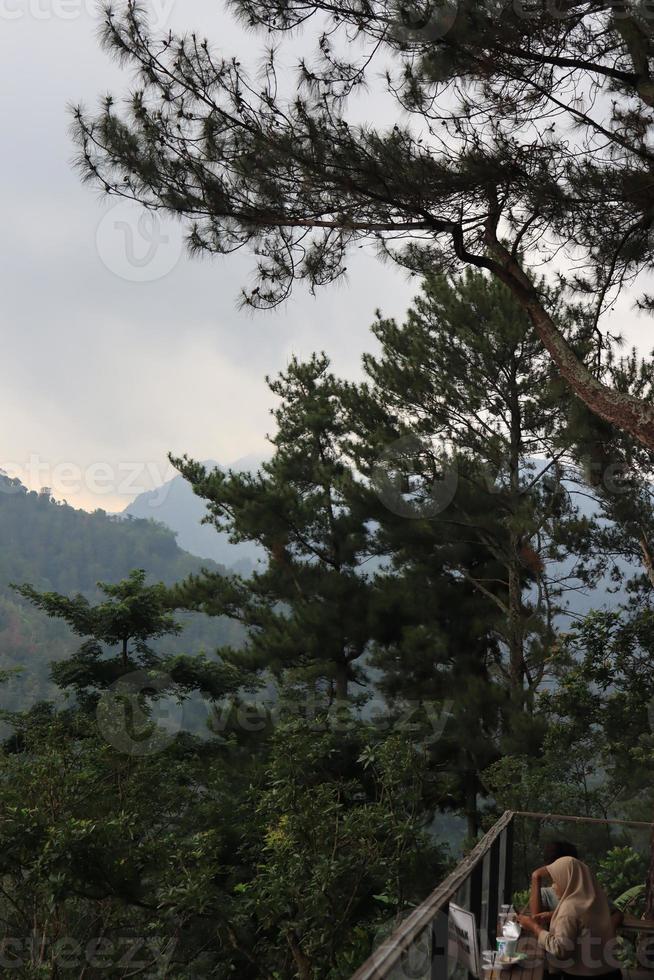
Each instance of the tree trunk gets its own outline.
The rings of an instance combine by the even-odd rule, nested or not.
[[[470,771],[466,773],[465,782],[465,812],[467,823],[467,835],[470,840],[476,840],[479,829],[479,823],[477,803],[477,796],[476,773]]]
[[[301,980],[312,980],[313,972],[310,961],[302,949],[296,934],[292,932],[287,934],[287,938],[297,970],[297,977]]]
[[[521,535],[512,527],[509,534],[508,588],[508,636],[510,692],[511,700],[518,711],[522,711],[524,704],[524,641],[522,595],[522,571],[520,558],[521,548]],[[522,415],[514,361],[512,371],[510,395],[510,447],[509,474],[511,495],[512,526],[516,515],[521,503],[520,469],[522,454]]]
[[[518,262],[498,240],[493,228],[487,228],[487,241],[494,258],[485,263],[492,273],[509,287],[529,316],[536,332],[561,374],[572,390],[588,407],[594,414],[634,437],[647,448],[654,449],[654,405],[603,384],[594,376],[569,345],[543,306],[537,290]]]
[[[347,700],[349,687],[348,678],[348,665],[345,663],[337,663],[336,667],[335,684],[335,692],[337,700]]]
[[[580,361],[561,336],[552,320],[539,304],[532,301],[526,307],[538,335],[557,366],[561,375],[568,383],[575,394],[599,417],[631,435],[648,448],[654,450],[654,407],[626,393],[619,392],[599,382]]]
[[[511,534],[510,546],[512,551],[508,572],[508,619],[509,673],[511,701],[519,711],[524,707],[524,685],[523,681],[524,667],[524,647],[522,631],[522,590],[519,561],[517,555],[517,550],[519,546],[516,535]]]

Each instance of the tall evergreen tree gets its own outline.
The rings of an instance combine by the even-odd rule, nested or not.
[[[654,449],[654,405],[610,386],[570,344],[557,322],[550,295],[529,273],[542,267],[584,305],[597,328],[623,286],[652,267],[651,143],[654,109],[652,18],[648,3],[616,4],[611,0],[517,3],[492,0],[420,0],[408,6],[389,0],[371,3],[235,0],[229,5],[246,24],[278,37],[296,28],[316,26],[318,53],[314,60],[300,59],[293,96],[286,97],[273,46],[266,55],[263,85],[254,85],[238,58],[222,56],[196,34],[153,36],[137,0],[129,0],[119,8],[107,7],[102,43],[138,76],[138,86],[125,106],[109,95],[95,117],[77,108],[75,122],[82,175],[108,191],[189,220],[192,249],[224,254],[249,244],[259,256],[257,283],[244,297],[252,306],[273,306],[288,296],[295,279],[305,278],[313,289],[344,276],[346,251],[354,241],[369,241],[414,272],[445,272],[463,264],[485,269],[510,289],[566,382],[594,413]],[[405,115],[379,128],[347,121],[348,97],[359,92],[381,67],[388,93]],[[640,305],[651,310],[654,301],[644,295]],[[352,31],[360,43],[347,45]]]
[[[392,553],[398,569],[412,566],[419,555],[438,564],[441,573],[463,578],[495,612],[492,629],[507,655],[495,665],[505,681],[517,711],[532,704],[557,638],[557,615],[565,609],[565,590],[582,588],[593,579],[587,551],[591,525],[579,516],[563,481],[572,459],[567,449],[566,404],[558,381],[529,320],[506,287],[483,274],[470,272],[453,280],[429,277],[403,325],[379,316],[372,328],[381,346],[381,355],[363,358],[369,382],[361,388],[358,432],[361,463],[374,480],[380,452],[379,433],[389,440],[409,431],[418,437],[419,453],[432,460],[432,468],[417,467],[414,490],[421,481],[427,494],[440,465],[452,480],[452,491],[415,530],[381,512],[382,548]],[[572,332],[567,311],[559,310],[560,330],[568,337]]]
[[[248,578],[207,574],[193,577],[175,592],[176,600],[186,607],[233,618],[247,628],[247,641],[242,649],[220,651],[225,660],[249,671],[252,678],[267,676],[333,700],[361,692],[365,674],[363,660],[371,634],[371,604],[375,588],[366,567],[370,556],[370,532],[347,450],[348,421],[340,401],[340,384],[329,371],[324,354],[302,364],[293,358],[287,370],[269,384],[282,403],[274,412],[277,428],[271,438],[275,455],[255,474],[212,471],[185,458],[173,461],[198,494],[207,501],[211,523],[234,539],[258,542],[265,551],[265,564]]]
[[[433,805],[466,810],[472,837],[478,828],[478,773],[495,758],[498,706],[489,695],[488,656],[497,648],[470,584],[441,577],[426,563],[412,575],[387,568],[390,555],[381,548],[377,525],[381,504],[354,466],[356,434],[353,430],[353,407],[346,386],[331,374],[324,354],[301,364],[294,359],[287,370],[269,386],[282,400],[275,414],[274,454],[257,475],[212,471],[187,460],[174,461],[209,507],[209,520],[235,540],[257,541],[265,551],[265,564],[250,577],[212,575],[194,576],[175,590],[175,601],[184,607],[233,618],[247,628],[248,640],[242,649],[221,649],[222,658],[248,677],[252,689],[273,678],[280,696],[288,700],[295,691],[318,707],[344,701],[365,703],[379,687],[386,698],[379,722],[405,732],[405,739],[423,745],[432,764],[432,783],[426,795]],[[406,665],[398,666],[399,678],[391,661],[402,626],[411,620],[415,628],[412,633],[413,679],[407,677]],[[388,651],[386,661],[371,672],[367,665],[375,645]],[[448,701],[457,705],[446,714]],[[407,699],[411,712],[407,722]]]

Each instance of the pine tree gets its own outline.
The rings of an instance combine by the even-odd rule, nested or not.
[[[564,482],[571,465],[564,394],[529,320],[506,287],[483,274],[470,272],[457,279],[429,277],[403,324],[378,316],[373,328],[382,354],[363,358],[369,382],[360,390],[359,425],[359,449],[363,467],[374,479],[380,453],[379,430],[390,443],[404,432],[414,433],[420,451],[433,465],[425,470],[415,458],[414,493],[421,483],[427,495],[435,472],[442,466],[452,481],[452,491],[416,529],[406,527],[412,522],[379,513],[383,540],[398,569],[413,568],[417,560],[434,565],[443,574],[464,578],[483,605],[489,602],[495,611],[492,628],[507,656],[496,664],[518,712],[532,705],[556,642],[556,617],[565,607],[565,590],[583,588],[594,580],[587,554],[591,524],[578,516]],[[567,337],[572,333],[567,311],[561,309],[559,330]]]
[[[594,413],[654,449],[654,405],[606,384],[595,369],[596,361],[579,356],[558,327],[549,292],[534,279],[533,270],[547,268],[550,288],[557,281],[582,305],[598,332],[595,354],[602,355],[601,321],[622,288],[652,266],[651,137],[654,104],[652,18],[647,3],[618,4],[605,0],[523,4],[489,0],[419,0],[407,6],[391,0],[369,3],[234,0],[230,5],[244,23],[279,37],[296,28],[315,29],[319,48],[314,61],[300,60],[295,95],[286,99],[273,45],[262,67],[263,84],[253,82],[237,57],[223,57],[196,34],[153,36],[137,0],[128,0],[122,8],[107,7],[102,42],[138,77],[138,87],[124,106],[108,95],[95,117],[78,108],[74,117],[82,175],[107,191],[188,220],[192,250],[226,254],[247,245],[258,255],[257,284],[242,296],[252,307],[270,307],[284,300],[299,277],[315,288],[343,277],[348,246],[367,241],[414,273],[447,272],[464,265],[485,269],[512,291],[565,381]],[[348,122],[347,103],[380,70],[399,114],[384,127]],[[643,295],[641,307],[651,310],[654,300]]]
[[[593,544],[596,553],[604,555],[607,565],[612,559],[621,558],[630,565],[634,576],[628,584],[631,589],[648,593],[654,588],[654,494],[651,482],[651,454],[637,441],[616,427],[599,420],[578,403],[573,408],[568,431],[584,477],[592,489],[601,521],[596,526]],[[634,350],[621,355],[612,347],[602,370],[612,386],[646,401],[652,401],[654,393],[654,354],[643,358]],[[614,564],[611,570],[615,580],[625,579],[629,573]],[[641,574],[638,582],[635,577],[638,569]]]
[[[175,592],[176,601],[184,607],[235,619],[247,629],[247,641],[241,650],[220,650],[224,660],[248,672],[252,679],[267,677],[329,700],[344,699],[360,691],[365,678],[363,659],[371,636],[370,611],[375,587],[365,569],[370,556],[369,531],[347,448],[348,422],[340,402],[340,384],[330,372],[327,357],[314,355],[306,364],[293,359],[287,370],[274,380],[267,379],[272,392],[282,400],[275,412],[276,432],[271,438],[275,454],[256,474],[212,471],[186,458],[173,461],[198,495],[206,499],[211,522],[234,540],[256,541],[265,551],[265,564],[250,576],[205,574],[193,577]]]

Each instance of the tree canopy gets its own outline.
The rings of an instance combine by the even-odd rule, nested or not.
[[[108,95],[96,115],[77,107],[74,125],[83,175],[108,191],[188,219],[191,249],[226,254],[247,245],[258,256],[256,284],[243,291],[243,301],[261,309],[287,299],[296,280],[306,280],[313,290],[344,276],[349,247],[367,242],[414,273],[451,270],[464,264],[486,269],[511,289],[566,382],[594,412],[654,449],[654,405],[608,384],[598,372],[604,345],[603,320],[621,289],[652,268],[651,132],[654,108],[652,17],[648,4],[637,0],[579,0],[507,2],[500,0],[421,0],[407,6],[394,0],[326,0],[322,2],[234,0],[228,6],[245,25],[279,38],[295,30],[315,31],[317,55],[298,60],[296,88],[288,95],[271,45],[256,81],[236,56],[229,58],[196,34],[152,36],[139,3],[106,8],[102,42],[137,76],[137,87],[126,101]],[[397,111],[384,128],[348,121],[348,100],[381,74]],[[550,297],[533,274],[542,269],[566,290],[587,333],[591,351],[580,351],[565,338],[554,317]],[[651,311],[652,299],[642,294],[639,306]]]

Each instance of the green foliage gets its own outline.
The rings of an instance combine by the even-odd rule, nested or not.
[[[252,952],[282,976],[292,974],[292,964],[311,963],[311,976],[347,977],[355,956],[370,953],[373,938],[386,921],[418,901],[443,868],[438,850],[426,835],[423,797],[427,762],[399,735],[380,740],[362,729],[348,737],[326,733],[307,738],[305,725],[297,723],[278,728],[274,735],[263,788],[259,788],[253,811],[261,829],[250,861],[256,872],[239,891],[241,921],[253,921]]]
[[[148,963],[153,975],[253,980],[344,980],[445,873],[449,857],[432,832],[434,816],[451,810],[467,817],[467,847],[499,808],[597,815],[619,805],[648,806],[651,799],[649,703],[653,695],[651,611],[641,592],[628,610],[595,611],[563,635],[556,617],[563,599],[561,563],[570,560],[574,587],[591,587],[596,580],[588,542],[602,540],[568,503],[561,466],[535,467],[529,453],[555,450],[565,431],[560,391],[528,321],[506,288],[476,274],[457,280],[433,277],[403,326],[380,319],[375,329],[382,354],[366,360],[366,382],[352,386],[335,378],[324,355],[291,364],[269,387],[278,398],[273,458],[256,474],[212,472],[184,457],[176,463],[208,506],[208,521],[235,540],[256,542],[268,559],[249,579],[214,568],[200,569],[155,525],[127,521],[118,528],[117,567],[130,552],[121,545],[141,533],[163,544],[161,562],[87,589],[76,585],[83,551],[117,523],[100,514],[78,524],[69,509],[21,492],[0,501],[0,525],[36,510],[34,527],[81,534],[71,551],[79,566],[60,572],[65,588],[40,579],[19,589],[28,606],[0,602],[0,630],[14,637],[16,609],[29,626],[35,609],[53,621],[68,655],[52,668],[58,690],[73,693],[65,708],[47,701],[1,717],[13,728],[0,749],[0,916],[6,936],[39,936],[22,967],[29,976],[57,975],[56,942],[69,935],[83,944],[100,935],[112,943],[109,969],[117,971],[118,941],[151,939],[171,943]],[[140,718],[152,723],[163,694],[184,701],[200,693],[214,710],[202,740],[182,731],[141,755],[124,750],[112,735]],[[645,874],[641,856],[607,831],[600,841],[575,828],[575,837],[610,892],[628,890]],[[217,658],[187,655],[179,645],[179,608],[216,617],[222,630]],[[525,820],[516,830],[517,868],[524,877],[542,862],[543,828]],[[420,505],[410,518],[390,505],[375,477],[381,460],[407,499]],[[455,464],[458,483],[453,498],[430,513],[433,486]],[[135,670],[149,680],[135,700],[108,698],[109,690]],[[417,464],[410,451],[389,463],[384,451],[407,435],[422,439]],[[381,717],[374,718],[369,701],[383,697]],[[575,331],[561,310],[560,328],[572,337]],[[29,652],[19,643],[7,654],[26,659]]]
[[[640,917],[643,915],[645,906],[645,896],[646,888],[645,884],[638,884],[619,895],[613,900],[617,908],[626,913]]]
[[[602,790],[600,786],[595,795],[587,790],[587,779],[593,759],[588,760],[586,767],[582,766],[580,759],[568,759],[556,751],[548,751],[552,746],[551,741],[546,744],[541,757],[521,756],[505,756],[489,767],[483,774],[484,785],[496,801],[501,810],[507,809],[584,815],[594,814],[602,800]]]
[[[167,594],[162,582],[152,586],[145,586],[146,574],[144,570],[131,571],[128,578],[115,585],[98,583],[99,590],[108,600],[94,607],[82,594],[71,599],[53,592],[41,593],[29,585],[16,586],[16,591],[51,617],[64,619],[78,636],[86,637],[93,636],[101,643],[111,646],[119,645],[126,649],[128,644],[133,643],[133,648],[140,653],[147,653],[146,640],[180,632],[181,628],[174,620],[166,606]]]
[[[72,935],[83,947],[97,935],[106,937],[110,957],[140,937],[173,938],[169,976],[192,978],[205,975],[228,977],[293,976],[300,962],[309,964],[312,977],[349,977],[354,959],[367,954],[381,924],[417,902],[443,870],[441,855],[426,833],[423,799],[426,763],[400,736],[379,739],[372,730],[358,728],[349,736],[308,730],[304,724],[279,725],[266,756],[240,750],[233,740],[201,744],[181,735],[164,752],[140,758],[123,755],[102,740],[92,720],[76,711],[59,714],[44,708],[14,719],[18,735],[0,756],[0,871],[3,883],[0,909],[8,935],[25,938],[33,928],[42,937],[40,966],[53,968],[58,940]]]
[[[240,57],[216,48],[196,34],[151,31],[146,8],[132,1],[105,9],[101,40],[137,82],[128,98],[106,96],[95,114],[75,108],[74,128],[82,177],[107,193],[132,198],[150,209],[164,209],[187,223],[191,250],[226,256],[246,245],[257,256],[255,285],[241,291],[243,304],[268,309],[284,302],[299,279],[313,291],[346,275],[348,249],[374,241],[381,256],[418,275],[453,272],[465,265],[486,271],[508,288],[534,324],[540,339],[570,389],[590,410],[654,449],[654,408],[649,400],[606,380],[601,371],[607,340],[600,323],[626,285],[642,280],[653,265],[650,200],[654,49],[648,3],[521,4],[486,0],[438,0],[410,10],[403,4],[308,4],[301,0],[231,0],[230,6],[248,28],[260,26],[274,39],[266,53],[265,83],[255,92]],[[381,79],[386,115],[377,125],[352,121],[348,100]],[[535,280],[542,269],[573,301],[582,336],[572,341],[561,328],[551,293]],[[296,85],[287,86],[277,72],[285,61],[276,44],[297,29],[312,57],[300,59]],[[646,293],[638,298],[641,309],[652,311],[654,299]]]
[[[556,721],[558,728],[568,734],[570,745],[595,742],[597,759],[608,775],[607,793],[619,793],[624,800],[646,803],[652,799],[651,763],[654,741],[651,729],[651,706],[654,695],[654,671],[652,667],[652,610],[648,603],[640,602],[629,609],[595,612],[574,626],[566,638],[557,689],[544,699],[544,705]]]
[[[652,43],[646,12],[635,6],[614,17],[613,9],[589,4],[563,11],[546,3],[533,9],[481,0],[438,4],[413,14],[382,4],[361,10],[341,3],[329,8],[325,24],[315,19],[319,4],[238,0],[232,6],[247,26],[260,25],[279,39],[295,28],[315,32],[316,58],[300,62],[298,88],[287,94],[277,75],[279,53],[268,52],[266,85],[249,100],[243,98],[249,72],[238,56],[214,50],[208,40],[174,33],[160,37],[148,29],[147,12],[134,3],[106,11],[101,40],[139,80],[131,99],[106,97],[95,117],[77,108],[74,121],[82,175],[108,192],[126,194],[151,207],[161,207],[191,222],[192,249],[225,255],[247,242],[259,256],[257,283],[243,298],[255,308],[283,302],[297,279],[305,279],[313,289],[343,277],[348,245],[375,236],[382,252],[418,274],[467,264],[486,267],[540,312],[550,309],[547,297],[529,286],[528,269],[557,266],[551,243],[575,244],[585,271],[561,277],[580,304],[603,313],[612,287],[632,278],[650,262],[647,134],[653,95],[648,69]],[[365,51],[383,49],[391,112],[378,128],[348,122],[348,97],[364,89],[378,70],[376,59],[350,53],[349,31],[358,30]],[[426,123],[437,117],[449,138],[417,136],[404,118],[407,108]],[[599,117],[592,114],[591,82],[602,95]],[[397,249],[397,230],[410,240]],[[315,233],[308,248],[306,227]],[[555,106],[559,127],[549,118]],[[552,69],[564,63],[569,74]]]
[[[239,838],[240,828],[231,822],[230,796],[237,777],[218,760],[208,757],[183,739],[165,753],[137,759],[117,752],[99,736],[96,725],[77,713],[60,715],[37,711],[16,720],[19,751],[4,751],[0,767],[3,790],[0,800],[3,896],[1,903],[6,934],[21,940],[23,961],[32,929],[40,937],[36,964],[55,969],[57,942],[71,936],[84,950],[95,937],[104,936],[115,971],[128,945],[149,937],[167,941],[180,965],[193,960],[204,941],[204,914],[217,866],[232,856]],[[200,865],[194,862],[198,839],[212,840],[212,856]],[[184,885],[191,880],[195,904],[192,914],[184,912]],[[178,951],[173,938],[179,928],[185,928],[183,947]],[[77,957],[78,974],[85,964],[83,952]],[[164,973],[162,961],[151,965]],[[216,813],[222,812],[218,830]]]
[[[577,513],[563,484],[570,459],[562,449],[566,426],[561,389],[529,319],[506,287],[477,271],[458,276],[427,274],[421,292],[401,324],[378,313],[373,328],[381,353],[364,357],[365,382],[348,390],[356,464],[375,490],[366,502],[377,525],[376,546],[394,573],[379,583],[385,609],[380,616],[373,663],[381,672],[379,687],[391,702],[451,699],[450,721],[433,749],[433,765],[452,773],[450,792],[457,805],[465,808],[472,838],[479,828],[480,774],[501,755],[514,751],[539,754],[548,720],[535,710],[536,697],[558,652],[557,618],[569,590],[581,591],[594,585],[593,560],[588,551],[589,523]],[[399,502],[414,506],[410,515],[379,488],[381,468],[389,482],[405,488]],[[549,296],[562,330],[572,337],[575,329],[556,292]],[[549,455],[552,466],[537,458]]]
[[[51,617],[64,620],[75,634],[82,637],[84,641],[77,654],[64,663],[53,665],[53,678],[62,688],[71,687],[80,694],[91,686],[108,687],[126,672],[152,667],[160,661],[149,644],[149,640],[181,633],[181,626],[174,620],[169,608],[168,592],[162,583],[150,586],[145,585],[146,573],[142,570],[132,571],[129,578],[115,585],[97,583],[106,600],[94,606],[81,594],[71,598],[53,592],[41,593],[28,585],[17,587],[17,592]],[[118,647],[114,655],[107,658],[104,650]]]
[[[148,719],[161,693],[204,691],[216,704],[228,693],[238,702],[239,690],[252,682],[250,654],[214,666],[203,658],[167,657],[155,649],[164,637],[180,630],[170,610],[177,600],[162,584],[148,585],[141,570],[114,585],[100,585],[100,602],[22,587],[20,594],[53,617],[63,619],[83,641],[79,650],[53,668],[57,684],[75,691],[75,703],[62,712],[46,702],[27,712],[7,716],[15,731],[0,755],[0,840],[7,857],[0,869],[6,893],[0,892],[0,910],[11,936],[25,934],[26,908],[41,939],[38,956],[24,950],[22,965],[34,971],[57,969],[57,943],[68,935],[85,944],[101,933],[112,949],[111,968],[116,971],[119,940],[178,936],[166,967],[160,955],[152,967],[179,977],[294,976],[342,978],[350,975],[355,960],[370,953],[380,927],[418,902],[442,870],[444,861],[426,830],[432,814],[429,758],[398,731],[386,737],[362,721],[355,700],[336,717],[328,710],[331,700],[318,690],[322,710],[310,722],[268,718],[263,731],[240,728],[238,717],[202,742],[182,733],[141,756],[122,749],[95,706],[111,713],[119,730],[137,705],[103,700],[107,688],[135,670],[153,676],[165,672],[166,692],[147,686],[137,694],[139,712]],[[293,701],[315,683],[315,668],[301,660],[280,674],[286,697]],[[316,652],[326,627],[307,594],[300,603],[304,645],[310,645],[312,628]],[[274,603],[260,626],[285,624]],[[333,569],[324,576],[331,596]],[[309,581],[318,582],[308,561]],[[6,894],[21,896],[12,906]]]
[[[511,900],[514,907],[517,911],[527,909],[529,905],[529,896],[530,894],[529,889],[524,889],[513,892]]]
[[[621,896],[623,902],[632,900],[635,896],[632,890],[635,887],[641,887],[646,874],[648,863],[646,856],[629,847],[614,847],[605,854],[597,864],[596,873],[598,880],[610,897]],[[628,899],[624,893],[631,892]]]

